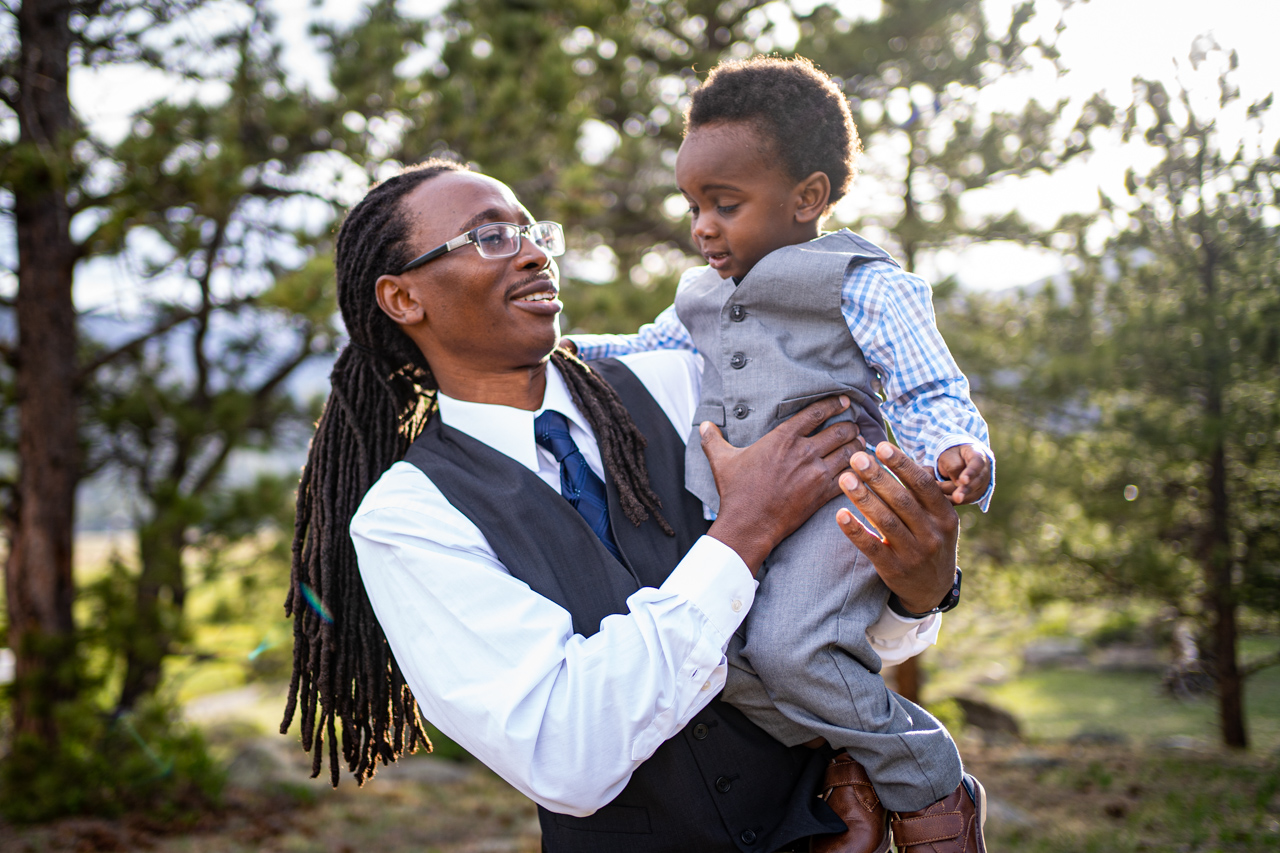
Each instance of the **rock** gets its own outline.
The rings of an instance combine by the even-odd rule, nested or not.
[[[987,800],[988,826],[993,826],[1010,829],[1029,829],[1035,826],[1035,821],[1029,814],[1014,806],[988,794]]]
[[[1097,650],[1092,657],[1093,666],[1105,671],[1161,673],[1167,666],[1161,651],[1151,647],[1116,645]]]
[[[1071,637],[1043,638],[1029,643],[1023,648],[1023,664],[1029,668],[1056,667],[1069,667],[1076,668],[1088,666],[1089,662],[1086,655],[1083,640]]]
[[[1128,736],[1119,732],[1103,730],[1083,730],[1068,738],[1068,743],[1083,746],[1120,746],[1128,743]]]
[[[1032,751],[1024,751],[1007,759],[1004,764],[1013,767],[1023,767],[1038,770],[1059,767],[1065,763],[1063,758]]]
[[[1008,712],[976,698],[958,696],[953,698],[960,708],[964,716],[965,725],[980,730],[985,741],[989,742],[1001,740],[1021,740],[1020,727],[1015,717]]]

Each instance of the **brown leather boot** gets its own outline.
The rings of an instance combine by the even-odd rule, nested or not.
[[[976,778],[965,773],[959,787],[951,794],[920,811],[893,814],[891,824],[894,842],[899,853],[986,853],[983,829],[986,818],[986,796],[983,788]]]
[[[826,770],[821,798],[825,800],[848,827],[844,833],[813,836],[810,847],[811,853],[887,853],[890,847],[886,812],[873,788],[864,768],[843,751],[831,761]]]

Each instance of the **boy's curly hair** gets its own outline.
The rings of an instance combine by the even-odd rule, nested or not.
[[[693,92],[685,118],[685,135],[701,126],[730,121],[751,122],[772,145],[773,152],[789,175],[798,181],[818,170],[826,173],[831,183],[831,206],[846,194],[856,172],[856,163],[862,148],[846,98],[828,75],[817,69],[809,59],[798,57],[791,59],[758,55],[748,60],[722,62],[712,70],[703,84]]]

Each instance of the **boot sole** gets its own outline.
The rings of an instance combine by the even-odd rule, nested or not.
[[[964,778],[966,783],[972,783],[965,786],[975,805],[978,814],[979,824],[978,836],[980,847],[975,853],[986,853],[985,836],[985,825],[987,818],[987,800],[985,790],[979,780],[974,776],[966,774]]]

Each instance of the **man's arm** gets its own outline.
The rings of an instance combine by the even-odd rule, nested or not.
[[[830,399],[809,408],[752,447],[737,452],[723,483],[725,505],[733,510],[697,542],[660,588],[643,588],[628,599],[628,613],[607,617],[591,638],[574,634],[569,613],[508,574],[476,526],[457,511],[418,469],[399,463],[375,486],[351,525],[362,578],[380,624],[425,717],[535,801],[556,812],[586,816],[614,798],[625,786],[635,768],[688,722],[724,686],[726,644],[753,602],[753,576],[765,554],[838,491],[837,478],[854,446],[856,427],[844,421],[809,435],[840,408]]]
[[[939,471],[939,457],[951,447],[975,445],[990,463],[991,482],[978,504],[986,510],[994,483],[994,461],[987,424],[971,400],[968,381],[958,367],[937,328],[928,282],[886,262],[871,262],[855,266],[847,274],[842,291],[842,312],[851,334],[871,367],[880,374],[886,399],[880,407],[901,445],[916,461]]]

